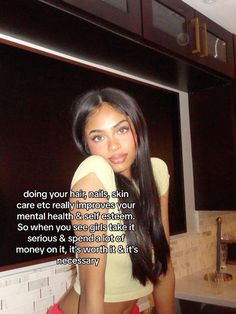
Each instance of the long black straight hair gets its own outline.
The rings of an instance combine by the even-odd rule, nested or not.
[[[88,156],[89,152],[85,140],[84,131],[86,123],[91,113],[105,102],[110,104],[113,108],[129,117],[132,122],[137,136],[136,151],[136,158],[131,168],[131,174],[136,186],[127,178],[120,174],[115,173],[115,177],[117,190],[124,190],[128,192],[129,199],[125,199],[119,198],[119,202],[135,202],[135,209],[124,209],[123,212],[131,212],[135,219],[131,221],[125,220],[126,225],[135,221],[135,228],[126,232],[127,245],[138,247],[138,254],[131,251],[129,252],[132,263],[132,273],[133,277],[139,280],[141,284],[145,285],[148,279],[154,284],[156,284],[161,273],[166,273],[168,265],[168,260],[170,256],[170,249],[161,220],[160,204],[150,158],[150,153],[146,122],[142,112],[134,98],[126,92],[115,88],[107,87],[105,88],[91,90],[83,94],[76,99],[72,107],[74,121],[73,122],[73,138],[78,148],[83,155]]]

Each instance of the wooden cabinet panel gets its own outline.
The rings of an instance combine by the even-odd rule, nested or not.
[[[145,39],[155,43],[162,49],[166,49],[170,52],[183,56],[197,63],[230,77],[235,77],[233,49],[233,38],[231,33],[227,31],[186,4],[179,0],[142,0],[143,16],[143,35]]]
[[[125,36],[147,46],[168,54],[173,57],[179,57],[192,62],[196,65],[200,65],[207,69],[215,71],[217,75],[220,73],[231,78],[235,78],[233,47],[233,35],[180,0],[79,0],[43,0],[43,2],[71,14],[103,27],[109,30],[117,32],[124,36],[122,29],[130,31],[130,35],[125,32]]]
[[[236,210],[236,153],[235,130],[235,119],[233,91],[233,85],[228,85],[215,88],[190,94],[190,116],[193,164],[195,197],[196,207],[197,210]]]
[[[234,67],[235,79],[236,77],[236,36],[234,33],[233,37],[234,51]]]
[[[143,34],[144,38],[156,43],[162,47],[175,52],[175,53],[187,56],[191,55],[192,40],[193,40],[192,32],[190,30],[190,25],[191,21],[194,17],[194,10],[189,6],[181,1],[171,0],[142,0],[143,18]]]
[[[79,0],[81,1],[75,0],[62,0],[66,3],[83,10],[105,20],[126,29],[130,31],[141,35],[141,8],[139,0]]]
[[[233,35],[203,15],[198,12],[197,11],[195,17],[199,19],[200,40],[201,52],[197,54],[198,62],[217,71],[221,72],[231,77],[235,77],[234,64],[233,39]]]

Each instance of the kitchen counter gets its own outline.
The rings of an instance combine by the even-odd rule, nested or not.
[[[233,280],[228,282],[224,282],[223,287],[223,292],[219,294],[214,294],[208,284],[208,282],[203,279],[204,275],[208,270],[202,271],[176,280],[176,293],[175,298],[180,299],[198,302],[203,303],[236,308],[236,265],[227,265],[226,269],[222,270],[222,272],[226,272],[233,275]]]

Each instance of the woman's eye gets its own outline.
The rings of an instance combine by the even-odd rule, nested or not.
[[[118,130],[118,134],[124,134],[128,132],[129,131],[129,127],[122,127]]]
[[[99,142],[103,140],[103,136],[99,135],[95,135],[93,138],[92,136],[92,140],[95,142]]]

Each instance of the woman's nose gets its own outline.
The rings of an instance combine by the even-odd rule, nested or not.
[[[113,152],[114,152],[120,148],[121,147],[119,141],[115,139],[111,139],[109,142],[109,150]]]

